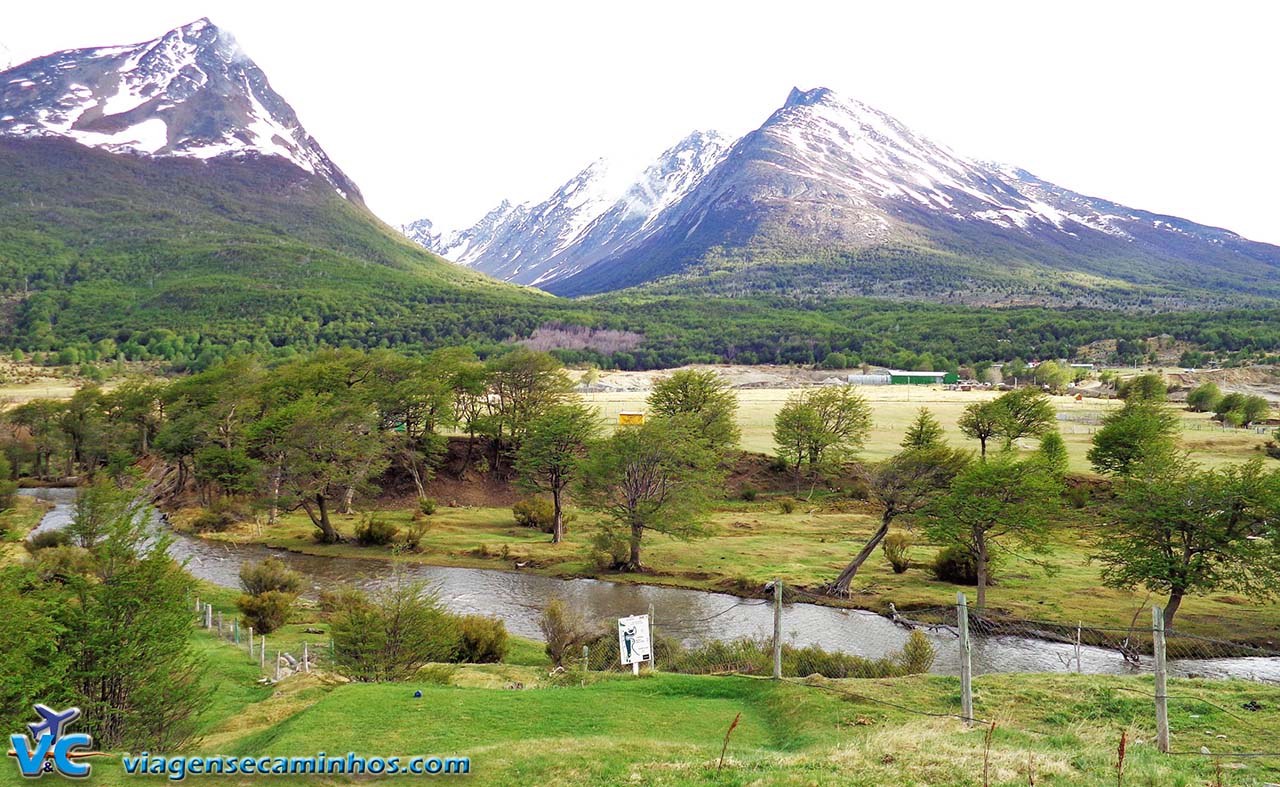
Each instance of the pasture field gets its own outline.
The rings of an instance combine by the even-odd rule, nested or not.
[[[1000,394],[990,391],[951,391],[932,386],[860,386],[858,390],[871,404],[873,424],[862,458],[875,462],[896,453],[904,432],[921,407],[929,408],[946,430],[948,440],[957,446],[970,443],[955,425],[968,404],[994,398]],[[1258,457],[1269,436],[1244,429],[1221,429],[1209,416],[1178,409],[1183,421],[1182,445],[1200,461],[1210,466]],[[1099,427],[1097,423],[1107,412],[1122,405],[1120,400],[1088,399],[1078,400],[1068,396],[1052,396],[1052,402],[1060,415],[1059,428],[1067,445],[1072,472],[1089,472],[1091,468],[1086,458],[1092,435]],[[739,404],[739,422],[744,450],[772,454],[775,449],[772,436],[774,418],[789,396],[802,389],[772,388],[735,389]],[[618,413],[624,410],[644,411],[648,391],[583,393],[584,401],[599,408],[607,423],[616,425]]]

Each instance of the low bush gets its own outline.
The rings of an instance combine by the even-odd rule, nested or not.
[[[534,528],[546,533],[554,532],[554,506],[550,501],[535,497],[529,497],[521,500],[513,505],[512,512],[517,525]]]
[[[750,502],[755,501],[758,495],[758,490],[753,486],[747,485],[740,488],[739,495],[743,501]]]
[[[334,662],[341,673],[356,682],[385,682],[411,679],[429,662],[455,662],[460,651],[460,635],[458,618],[445,612],[437,597],[430,593],[422,583],[408,582],[397,576],[391,583],[372,592],[353,589],[332,595],[328,600],[332,605],[330,624],[334,647]]]
[[[459,617],[460,644],[458,657],[460,661],[468,663],[499,663],[505,658],[508,647],[508,634],[504,624],[501,620],[480,615],[466,615]]]
[[[437,506],[437,502],[432,498],[423,498],[419,500],[419,510],[423,515],[430,516],[436,512]]]
[[[380,518],[372,516],[365,516],[357,526],[355,532],[357,542],[363,546],[384,546],[393,542],[399,532],[398,527],[392,523]]]
[[[292,594],[279,591],[268,591],[257,595],[243,594],[237,598],[236,604],[242,615],[244,625],[253,627],[255,633],[268,634],[278,629],[286,622],[296,597]]]
[[[70,544],[70,537],[65,531],[57,530],[45,530],[34,534],[26,542],[27,551],[34,553],[38,551]]]
[[[913,543],[911,535],[902,531],[897,531],[887,534],[882,543],[882,549],[895,574],[903,574],[909,569],[911,564],[908,552]]]
[[[559,599],[554,599],[545,608],[539,622],[539,626],[545,642],[545,651],[554,664],[559,665],[567,658],[572,658],[582,645],[592,641],[594,636],[580,615]]]
[[[629,558],[630,547],[628,538],[622,533],[612,530],[605,529],[596,532],[590,537],[587,548],[588,559],[597,570],[604,571],[612,570],[625,565]]]
[[[797,501],[795,499],[785,497],[778,500],[779,509],[782,514],[789,514],[793,513],[797,505]]]
[[[191,527],[196,533],[225,532],[237,521],[231,512],[225,511],[205,510],[195,516],[191,521]]]
[[[966,548],[958,545],[953,545],[940,551],[935,558],[931,566],[931,572],[936,579],[954,584],[967,585],[977,585],[977,570],[976,561]],[[987,582],[991,582],[990,575]]]
[[[421,542],[429,529],[429,525],[423,521],[412,521],[405,532],[405,543],[407,548],[414,552],[421,552]]]
[[[269,557],[257,563],[245,563],[239,571],[240,585],[247,595],[258,595],[272,591],[296,595],[302,588],[302,575],[292,570],[279,558]]]
[[[1274,459],[1280,459],[1280,437],[1273,436],[1265,445],[1265,451],[1268,456]]]

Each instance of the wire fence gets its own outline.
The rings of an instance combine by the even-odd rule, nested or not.
[[[1273,720],[1268,733],[1259,720],[1274,718],[1276,710],[1251,700],[1215,705],[1216,691],[1206,695],[1201,684],[1180,684],[1195,688],[1179,692],[1179,681],[1201,678],[1280,685],[1280,649],[1275,643],[1218,639],[1164,629],[1162,610],[1144,606],[1131,620],[1111,625],[1023,618],[969,607],[962,594],[954,605],[891,611],[887,617],[832,606],[831,597],[781,585],[772,588],[773,599],[739,599],[704,615],[673,617],[660,608],[648,610],[652,651],[644,670],[693,674],[734,674],[771,677],[920,715],[951,717],[973,724],[990,724],[984,717],[998,710],[974,705],[973,678],[992,673],[1045,673],[1147,676],[1150,680],[1106,689],[1147,697],[1147,711],[1134,720],[1155,730],[1154,743],[1167,754],[1243,759],[1263,758],[1274,767],[1280,764],[1280,743],[1245,752],[1199,720],[1215,710],[1228,716],[1255,741],[1275,740]],[[860,693],[854,684],[811,680],[813,674],[829,678],[885,678],[927,672],[960,678],[960,699],[952,709],[918,708]],[[582,647],[581,654],[565,661],[566,682],[587,682],[592,674],[631,671],[621,658],[617,639],[605,635]],[[774,616],[772,635],[760,632],[762,614]],[[1248,694],[1247,683],[1238,684],[1228,695]],[[791,630],[795,619],[807,628]]]
[[[201,602],[198,596],[193,599],[195,625],[208,631],[215,636],[242,649],[250,662],[258,666],[261,681],[277,681],[297,673],[306,673],[327,668],[333,661],[333,640],[327,637],[304,638],[286,651],[274,639],[253,630],[251,626],[242,627],[239,618],[229,615],[225,616],[210,604]]]

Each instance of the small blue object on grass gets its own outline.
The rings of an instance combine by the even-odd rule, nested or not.
[[[414,693],[414,698],[420,699],[423,696],[421,690],[416,690]]]

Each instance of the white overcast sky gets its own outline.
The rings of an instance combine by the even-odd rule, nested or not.
[[[0,65],[67,48],[143,41],[204,15],[235,35],[335,161],[360,185],[371,208],[391,224],[429,216],[439,227],[470,223],[500,199],[540,199],[598,156],[634,170],[693,129],[713,128],[735,137],[757,126],[784,100],[790,88],[824,86],[870,103],[964,155],[1013,163],[1073,190],[1234,230],[1254,239],[1280,244],[1280,2],[979,2],[666,2],[356,2],[331,11],[327,2],[132,0],[125,2],[5,3],[0,25]]]

